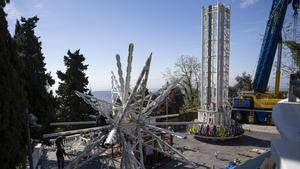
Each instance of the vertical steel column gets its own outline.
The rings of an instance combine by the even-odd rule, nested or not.
[[[219,111],[223,110],[225,105],[228,100],[229,74],[230,36],[230,7],[220,3],[216,5],[210,5],[206,8],[202,7],[202,68],[201,83],[202,87],[201,98],[201,109],[215,111]]]
[[[212,21],[212,5],[208,6],[208,12],[207,10],[208,20],[208,36],[207,49],[208,47],[207,56],[208,63],[207,72],[207,77],[208,75],[207,82],[207,95],[206,108],[209,108],[210,104],[211,106],[212,90],[212,85],[211,87],[212,77],[211,75],[212,71],[211,72],[212,64],[212,29],[213,31],[212,26],[213,22]]]
[[[218,44],[217,59],[217,63],[218,61],[217,68],[217,101],[216,106],[217,104],[217,110],[222,109],[223,105],[223,101],[224,97],[223,93],[224,89],[224,28],[224,9],[223,5],[218,4],[218,27],[218,33],[217,37],[218,39],[217,46]]]
[[[205,8],[203,6],[202,8],[202,44],[201,42],[202,46],[202,54],[201,59],[202,63],[200,64],[202,64],[201,75],[201,83],[200,81],[201,89],[201,94],[200,92],[201,100],[201,104],[200,109],[204,109],[205,102],[205,98],[204,98],[206,90],[205,87],[204,83],[205,79],[205,71],[204,73],[205,67],[205,56],[204,58],[205,52],[206,43],[205,38],[206,40],[205,33],[205,26],[204,28],[206,16],[205,12]]]

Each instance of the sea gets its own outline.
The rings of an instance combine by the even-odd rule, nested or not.
[[[92,92],[92,95],[97,98],[103,100],[107,101],[111,103],[111,91],[96,91]],[[160,89],[156,88],[152,89],[150,87],[149,91],[151,92],[155,92]]]
[[[107,101],[111,103],[111,91],[96,91],[92,92],[92,95],[97,98],[103,100]]]

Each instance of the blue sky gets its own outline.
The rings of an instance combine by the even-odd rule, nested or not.
[[[87,73],[90,82],[89,87],[93,90],[110,90],[110,74],[111,70],[116,71],[115,55],[120,53],[124,68],[127,59],[128,43],[135,43],[133,67],[133,82],[135,81],[147,57],[153,51],[152,66],[150,71],[149,84],[149,88],[158,88],[165,83],[161,73],[166,71],[167,67],[172,67],[179,56],[183,54],[201,58],[201,7],[216,3],[218,1],[204,0],[102,0],[12,0],[6,8],[8,15],[9,29],[13,35],[14,27],[17,18],[21,16],[30,17],[37,14],[40,19],[36,31],[42,42],[42,50],[46,59],[46,69],[50,71],[56,82],[53,89],[57,88],[58,82],[56,74],[56,70],[65,70],[63,62],[63,57],[69,48],[72,52],[79,48],[86,58],[86,64],[89,64]],[[230,68],[230,83],[233,84],[235,76],[244,72],[254,74],[261,44],[261,35],[264,31],[266,22],[271,6],[271,0],[225,0],[220,2],[231,5],[231,45]]]

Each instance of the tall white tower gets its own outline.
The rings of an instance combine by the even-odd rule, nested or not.
[[[214,111],[222,111],[228,100],[229,74],[229,66],[230,44],[230,7],[220,3],[216,5],[209,5],[207,8],[203,7],[202,12],[202,68],[201,83],[202,87],[201,94],[201,109],[209,110]]]
[[[206,121],[211,124],[219,124],[224,122],[228,118],[225,112],[228,105],[229,72],[230,39],[230,6],[219,3],[216,5],[211,5],[202,8],[202,60],[201,83],[201,99],[200,110],[198,115],[198,119],[202,121]]]

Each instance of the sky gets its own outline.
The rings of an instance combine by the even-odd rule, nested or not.
[[[62,59],[69,49],[73,52],[78,49],[86,58],[85,64],[89,65],[86,73],[89,78],[89,86],[93,91],[102,90],[110,90],[111,84],[110,71],[116,72],[115,54],[120,54],[123,66],[125,69],[127,59],[129,43],[134,43],[134,50],[132,84],[136,81],[141,70],[148,56],[153,53],[148,85],[150,89],[160,88],[165,82],[162,75],[168,68],[172,68],[180,55],[189,55],[201,59],[201,8],[210,4],[217,4],[217,0],[95,0],[11,0],[10,4],[5,9],[10,31],[13,36],[16,20],[22,16],[29,17],[37,15],[40,19],[35,30],[42,43],[42,52],[44,53],[47,71],[51,73],[56,82],[52,89],[57,89],[59,80],[56,75],[57,70],[66,70]],[[245,71],[254,75],[261,45],[261,36],[264,32],[271,5],[272,0],[220,0],[218,1],[231,6],[230,73],[230,84],[235,84],[234,78]]]

